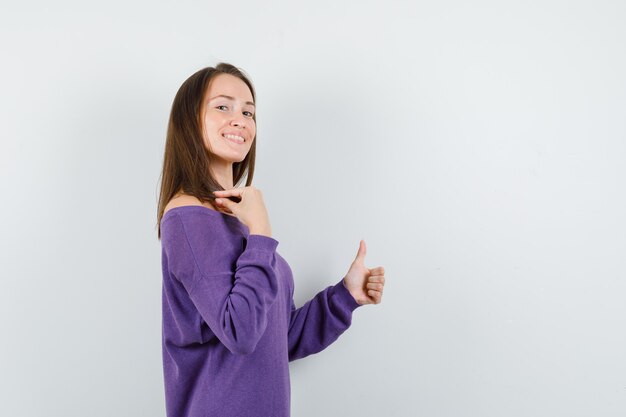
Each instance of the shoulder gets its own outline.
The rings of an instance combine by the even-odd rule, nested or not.
[[[219,220],[219,212],[213,208],[211,203],[204,203],[194,196],[180,194],[172,198],[165,206],[161,220],[161,226],[162,240],[166,246],[177,247],[177,250],[183,250],[188,243],[193,247],[198,248],[208,244],[214,239],[206,239],[206,235],[220,236],[224,234],[222,224]],[[182,210],[173,210],[178,208],[185,208]],[[168,216],[170,210],[174,211]]]
[[[163,216],[169,210],[176,207],[189,206],[202,206],[217,211],[215,207],[209,202],[202,202],[194,196],[187,195],[183,194],[178,194],[168,202],[164,209]]]

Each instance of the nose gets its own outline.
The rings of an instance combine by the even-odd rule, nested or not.
[[[240,119],[236,117],[231,121],[231,124],[237,126],[241,128],[243,128],[245,127],[245,123]]]

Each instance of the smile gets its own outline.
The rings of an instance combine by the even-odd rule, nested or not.
[[[242,137],[235,135],[226,134],[226,135],[223,134],[222,136],[232,142],[240,144],[243,144],[245,141]]]

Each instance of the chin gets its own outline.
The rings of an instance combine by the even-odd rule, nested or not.
[[[243,161],[246,158],[247,154],[248,153],[244,154],[239,158],[233,158],[231,154],[230,157],[224,158],[223,159],[227,160],[232,163],[239,163]]]

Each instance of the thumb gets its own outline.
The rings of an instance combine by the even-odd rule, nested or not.
[[[365,241],[361,239],[359,243],[359,248],[356,256],[355,261],[359,261],[363,264],[365,259],[366,253],[366,248]]]

